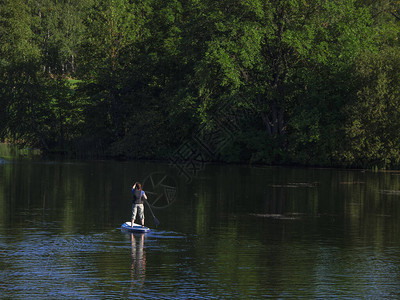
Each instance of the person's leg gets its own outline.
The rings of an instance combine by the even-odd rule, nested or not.
[[[137,209],[137,205],[133,204],[132,207],[132,214],[131,223],[131,227],[133,227],[134,221],[136,217]]]
[[[144,206],[145,205],[141,204],[139,206],[138,204],[139,213],[139,217],[141,220],[141,225],[144,226]]]

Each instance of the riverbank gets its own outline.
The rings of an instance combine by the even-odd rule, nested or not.
[[[90,161],[102,160],[109,161],[128,161],[146,162],[168,164],[180,170],[180,172],[184,171],[184,168],[191,172],[203,170],[207,165],[247,166],[262,167],[306,168],[304,169],[325,169],[348,170],[352,170],[371,171],[375,172],[380,171],[398,171],[400,168],[380,168],[373,164],[367,167],[360,167],[341,165],[336,164],[332,165],[307,164],[295,163],[267,164],[260,163],[242,162],[231,162],[220,160],[208,160],[204,158],[202,160],[198,158],[195,160],[177,160],[176,157],[171,156],[168,158],[140,158],[128,157],[117,155],[116,156],[103,154],[94,152],[82,153],[78,155],[72,153],[52,151],[53,152],[46,152],[38,149],[23,147],[10,143],[0,143],[0,163],[15,160],[50,160],[63,161],[67,160]]]

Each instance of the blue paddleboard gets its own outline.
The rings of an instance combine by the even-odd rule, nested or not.
[[[138,232],[144,233],[149,231],[151,230],[147,227],[146,226],[142,227],[141,225],[134,223],[133,222],[133,227],[131,226],[131,222],[125,222],[125,223],[121,225],[121,230],[125,231],[134,232]]]

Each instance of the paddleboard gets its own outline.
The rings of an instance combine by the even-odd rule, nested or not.
[[[132,232],[144,233],[150,231],[150,228],[146,227],[147,226],[142,227],[141,225],[134,223],[133,222],[133,227],[131,227],[131,222],[125,222],[125,223],[121,225],[121,230]]]

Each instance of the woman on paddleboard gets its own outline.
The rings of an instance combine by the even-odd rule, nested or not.
[[[133,185],[132,190],[133,195],[132,212],[132,216],[131,227],[133,227],[134,221],[136,217],[137,211],[139,214],[139,218],[141,222],[142,227],[144,227],[144,200],[148,198],[147,197],[145,193],[142,189],[141,185],[138,181]]]

